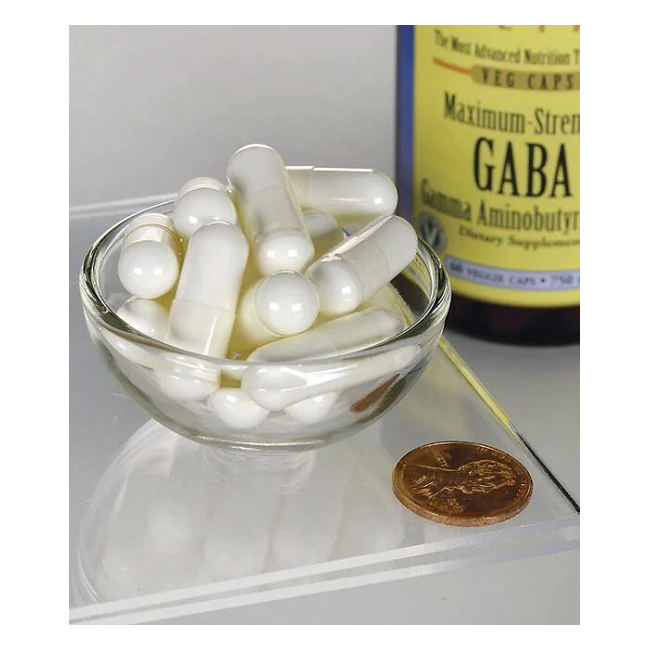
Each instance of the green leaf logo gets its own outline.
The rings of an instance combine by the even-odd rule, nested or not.
[[[417,229],[420,235],[433,249],[437,253],[442,253],[446,247],[446,238],[443,227],[430,213],[423,213],[419,215],[417,222]]]

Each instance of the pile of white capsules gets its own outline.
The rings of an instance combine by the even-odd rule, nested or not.
[[[201,401],[229,427],[246,428],[257,426],[272,412],[282,411],[303,424],[325,419],[344,389],[402,370],[415,359],[412,347],[385,353],[370,363],[352,363],[342,369],[334,383],[310,379],[310,373],[333,373],[325,363],[331,356],[364,349],[396,335],[409,324],[410,313],[390,281],[412,262],[417,252],[417,237],[410,223],[394,214],[398,193],[389,177],[372,170],[287,167],[273,148],[257,144],[244,147],[231,156],[227,168],[228,188],[214,178],[202,177],[190,180],[178,191],[172,214],[148,213],[135,218],[124,234],[118,266],[119,280],[131,296],[116,313],[135,330],[189,352],[224,359],[271,363],[201,368],[196,359],[179,355],[144,355],[136,346],[123,341],[113,347],[129,359],[152,370],[160,391],[176,402]],[[294,362],[323,360],[322,366],[306,364],[303,375],[274,362]],[[338,219],[344,217],[363,226],[351,235],[343,230]]]

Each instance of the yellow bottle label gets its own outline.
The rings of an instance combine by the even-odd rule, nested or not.
[[[507,305],[545,307],[579,305],[579,26],[415,26],[413,50],[413,216],[419,232],[443,257],[455,292],[470,298]]]

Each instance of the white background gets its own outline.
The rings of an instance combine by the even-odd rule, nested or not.
[[[77,206],[173,192],[193,176],[210,175],[224,180],[227,159],[240,147],[257,141],[275,147],[289,165],[372,167],[394,176],[397,26],[371,26],[71,26],[70,31],[70,206]]]

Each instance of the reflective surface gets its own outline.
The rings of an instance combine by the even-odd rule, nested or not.
[[[76,604],[110,601],[167,590],[316,564],[364,553],[375,553],[398,547],[406,535],[406,512],[393,498],[390,482],[385,480],[392,470],[392,458],[380,444],[378,427],[344,443],[331,445],[322,450],[288,454],[284,453],[209,449],[186,440],[152,421],[135,434],[112,462],[89,504],[73,568],[73,593]]]
[[[71,621],[76,622],[145,622],[296,596],[475,566],[481,563],[548,552],[577,546],[577,518],[574,504],[538,462],[502,414],[444,342],[434,354],[430,364],[404,400],[377,423],[349,439],[320,450],[274,457],[204,449],[151,423],[103,369],[85,331],[76,290],[71,281],[71,436],[70,440],[71,502]],[[403,508],[390,494],[391,466],[407,451],[427,442],[452,439],[473,440],[500,448],[524,463],[536,486],[529,506],[512,520],[477,530],[460,529],[426,521]],[[78,223],[72,233],[71,251],[93,238],[102,226]]]
[[[107,468],[87,506],[72,555],[72,621],[139,623],[175,614],[232,606],[232,597],[243,603],[286,597],[295,589],[315,591],[416,575],[418,571],[450,570],[488,561],[569,548],[577,545],[577,507],[527,447],[444,340],[429,366],[408,396],[385,417],[356,436],[315,451],[287,453],[212,449],[196,445],[151,422],[134,434]],[[391,494],[391,467],[405,452],[430,440],[477,440],[506,451],[525,465],[534,482],[534,494],[527,508],[508,521],[474,530],[426,521],[402,507]]]

